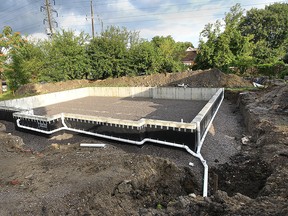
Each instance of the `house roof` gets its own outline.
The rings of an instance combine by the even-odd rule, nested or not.
[[[196,48],[194,52],[194,50],[192,51],[186,51],[185,53],[185,57],[181,59],[183,60],[181,61],[194,61],[197,55]]]
[[[192,51],[190,52],[196,52],[197,50],[197,48],[188,47],[186,50],[186,52]]]

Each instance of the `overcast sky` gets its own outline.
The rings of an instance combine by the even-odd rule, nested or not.
[[[124,26],[131,30],[140,31],[140,36],[149,40],[156,35],[161,36],[166,36],[170,35],[177,41],[191,41],[196,48],[199,40],[199,34],[207,23],[213,23],[218,19],[223,19],[225,12],[229,12],[229,8],[237,3],[241,4],[242,8],[248,10],[252,8],[263,8],[267,5],[274,3],[276,1],[266,0],[195,0],[93,0],[93,4],[95,20],[95,30],[98,34],[101,30],[101,22],[105,27],[111,25]],[[32,35],[38,37],[44,37],[47,26],[43,22],[46,16],[45,9],[42,13],[39,8],[45,5],[45,0],[0,0],[0,26],[2,31],[3,26],[7,25],[12,27],[14,31],[18,31],[22,34]],[[58,23],[58,29],[71,29],[78,32],[83,31],[91,35],[91,25],[90,0],[55,0],[55,6],[53,0],[50,0],[52,6],[58,13],[58,18],[56,13],[52,12],[54,20]],[[280,2],[288,2],[287,0]]]

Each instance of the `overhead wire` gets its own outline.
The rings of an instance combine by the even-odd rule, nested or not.
[[[149,11],[160,8],[159,6],[145,7],[139,7],[134,9],[112,10],[99,11],[99,6],[105,6],[115,4],[121,5],[126,3],[137,2],[136,0],[131,0],[129,1],[108,1],[94,1],[97,5],[98,12],[97,13],[101,18],[105,25],[122,24],[126,23],[126,24],[138,22],[144,23],[162,20],[165,15],[177,15],[182,14],[181,19],[197,18],[210,16],[210,14],[217,17],[222,15],[218,14],[208,13],[211,11],[215,11],[219,9],[230,8],[231,5],[215,7],[201,10],[202,14],[195,16],[195,14],[187,15],[183,15],[191,12],[199,11],[195,7],[207,6],[207,3],[203,3],[202,1],[196,1],[192,3],[188,3],[168,4],[164,7],[169,7],[170,11],[164,12],[153,13],[145,14]],[[90,6],[90,0],[73,0],[69,1],[70,6],[66,7],[62,0],[58,0],[57,8],[64,12],[66,10],[70,8],[75,8],[75,4],[81,4],[80,8],[81,8],[80,12],[86,15],[86,16],[74,14],[63,15],[58,18],[59,22],[59,26],[66,27],[65,25],[61,25],[61,21],[63,18],[67,19],[67,17],[80,18],[87,20],[87,16],[90,20],[89,11],[88,9],[86,14],[85,12],[86,8]],[[0,19],[2,23],[8,24],[13,23],[19,20],[20,16],[16,16],[17,11],[26,7],[33,4],[35,9],[35,3],[42,1],[40,0],[35,1],[15,8],[12,6],[5,9],[14,9],[9,11],[8,20]],[[249,4],[241,5],[242,8],[249,8],[247,7],[262,5],[275,3],[275,0],[270,2],[260,3],[253,3]],[[83,20],[79,20],[79,22],[74,20],[72,26],[83,26]],[[188,9],[171,11],[177,7],[184,7]],[[143,14],[133,14],[133,11],[137,12],[142,10]],[[29,11],[22,15],[22,17],[28,14],[31,14],[32,8]],[[192,5],[194,6],[193,10],[187,6]],[[175,19],[175,17],[168,17],[167,19]],[[142,19],[142,17],[150,17],[147,19]],[[106,17],[111,14],[113,14],[113,18],[112,16]],[[41,13],[39,12],[34,14],[37,15]],[[214,1],[219,3],[223,1],[221,1]],[[14,16],[13,18],[9,18],[9,16]],[[0,18],[5,16],[4,15],[0,16]],[[279,1],[282,2],[288,2],[286,1]]]
[[[175,11],[156,13],[150,13],[149,16],[161,15],[166,14],[181,13],[198,11],[200,9],[193,9],[191,10],[187,11],[180,10],[182,11]],[[132,10],[136,10],[134,9],[126,9],[128,10],[114,11],[106,11],[99,13],[102,15],[109,13],[109,14],[113,13],[114,15],[117,11],[118,13],[122,12],[126,12]],[[139,14],[141,15],[126,16],[109,18],[110,19],[118,19],[136,17],[147,16],[147,14]],[[232,6],[226,6],[224,7],[215,7],[208,9],[200,10],[203,11],[212,11],[218,9],[229,8]],[[259,5],[268,4],[266,3],[253,3],[251,4],[243,5],[243,7],[246,7]],[[80,15],[68,15],[65,17],[69,16],[77,18],[78,17],[84,17]],[[180,4],[168,5],[171,6],[187,5],[192,3],[187,3],[185,4]],[[151,9],[156,7],[150,7],[148,8],[141,8],[144,9]],[[274,1],[272,2],[268,2],[270,3],[274,3]],[[206,14],[203,14],[203,16],[206,16]],[[197,5],[195,6],[199,6],[201,5]],[[201,7],[203,5],[202,3]],[[106,20],[108,20],[107,18]]]
[[[155,18],[147,20],[136,20],[137,17],[146,17],[149,15],[145,14],[142,14],[138,15],[133,15],[121,16],[110,18],[103,18],[103,21],[111,21],[116,20],[115,24],[116,23],[123,23],[140,22],[144,22],[149,21],[149,22],[153,21],[157,21],[163,19],[161,18]],[[167,12],[155,13],[151,13],[150,12],[149,17],[162,15],[177,14],[189,13],[191,12],[198,11],[198,9],[190,9],[192,10]],[[225,6],[227,7],[216,7],[208,9],[201,10],[202,12],[205,11],[214,11],[218,9],[229,8],[231,7],[229,6]],[[261,5],[264,3],[260,3],[256,4],[251,4],[243,5],[243,7],[247,7],[259,5]],[[134,19],[133,20],[123,21],[119,21],[119,19],[128,19],[130,18],[134,18]],[[199,15],[196,17],[203,17],[208,15],[204,13],[201,13],[203,14],[199,16]],[[77,18],[78,16],[79,18],[82,16],[68,15],[65,17],[69,16]],[[193,14],[188,17],[184,17],[186,18],[190,18],[192,17],[191,16],[195,17],[195,14]],[[175,17],[171,18],[167,18],[170,19],[174,19]],[[102,12],[101,15],[103,15]],[[223,15],[223,14],[224,13],[220,14]],[[113,13],[112,11],[111,13]],[[215,14],[214,15],[215,17]]]
[[[11,15],[11,11],[12,12],[16,11],[15,12],[19,11],[19,10],[24,8],[28,6],[36,3],[42,0],[36,0],[36,1],[28,3],[28,4],[23,5],[19,7],[15,7],[15,5],[12,6],[8,8],[4,9],[5,13],[5,15],[0,16],[0,19],[2,19],[2,18],[7,16],[8,15],[6,14]],[[11,8],[12,8],[14,9],[12,10],[7,10]]]
[[[102,11],[101,14],[110,13],[121,13],[133,10],[136,10],[134,9],[125,9],[127,10],[109,11]],[[173,4],[166,5],[166,7],[184,6],[191,5],[191,4],[195,5],[195,2],[191,3],[187,3]],[[158,8],[160,7],[146,7],[144,8],[137,8],[137,10],[149,10],[153,9]],[[255,4],[243,5],[244,6],[250,6],[266,4],[268,3],[257,3],[259,4]],[[87,2],[87,0],[83,1],[79,0],[78,1],[70,2],[68,3],[80,3]],[[32,3],[29,3],[19,8],[15,8],[15,10],[17,10],[21,8],[23,8],[31,4]],[[226,8],[230,8],[226,6],[227,7],[221,7],[210,9],[211,10]],[[203,3],[204,4],[200,4],[196,5],[198,7],[206,5],[208,5]],[[85,5],[81,5],[81,7],[83,10],[86,6]],[[106,3],[105,5],[109,4],[113,4],[111,2],[110,3]],[[275,1],[271,2],[267,2],[270,3],[274,3]],[[5,21],[7,21],[14,20],[12,19],[8,20]],[[35,1],[37,2],[41,1],[39,0]],[[166,14],[164,13],[158,13],[161,14]],[[155,15],[153,14],[148,14],[151,15]],[[87,6],[88,7],[90,7],[90,5]],[[66,7],[65,7],[66,9],[68,8]],[[129,2],[131,1],[126,1]],[[193,11],[195,10],[190,10]],[[67,15],[70,16],[72,15]],[[121,3],[123,3],[122,1]],[[71,8],[73,8],[72,6]],[[181,10],[180,12],[182,12]],[[141,16],[140,14],[139,16]],[[117,16],[116,18],[118,18]]]
[[[25,31],[38,27],[43,26],[42,21],[43,23],[44,14],[40,17],[39,15],[41,14],[40,7],[44,4],[38,2],[43,1],[44,0],[35,0],[37,1],[30,2],[27,4],[17,7],[13,6],[5,8],[6,10],[11,8],[12,9],[13,7],[13,10],[5,11],[5,15],[0,16],[0,17],[4,17],[7,19],[0,19],[0,25],[8,25],[12,27],[14,31],[21,31],[19,32]],[[28,20],[31,15],[34,17],[38,16],[38,23],[35,23],[27,25],[20,27],[18,23],[18,22],[22,24],[25,19],[28,23],[30,21]],[[30,8],[23,13],[19,12],[19,10],[22,10],[28,6],[30,6]],[[35,3],[39,3],[40,4],[35,4]]]
[[[30,16],[31,14],[36,15],[41,13],[40,11],[38,12],[33,12],[33,10],[30,10],[26,12],[27,13],[22,14],[19,16],[17,16],[7,20],[4,20],[3,23],[8,23],[8,22],[12,23],[18,21],[18,20],[23,18],[24,17],[29,14]]]
[[[167,7],[184,6],[191,5],[197,3],[201,3],[201,1],[197,1],[197,2],[190,3],[186,3],[174,4],[164,5]],[[109,13],[124,12],[130,11],[136,9],[125,9],[127,10],[109,11],[102,11],[101,14]],[[10,16],[11,14],[10,12],[16,11],[17,13],[19,9],[26,7],[32,4],[31,2],[27,4],[17,8],[14,8],[14,10],[8,11],[9,13]],[[90,1],[87,0],[80,0],[76,1],[69,1],[69,4],[74,4],[86,2],[86,3]],[[152,7],[147,7],[137,8],[137,10],[149,10],[157,8],[159,8],[159,6],[155,7],[154,6]],[[243,6],[249,6],[266,4],[275,3],[275,1],[271,1],[271,2],[260,3],[256,4],[242,5]],[[113,4],[113,2],[108,2],[110,3],[105,2],[107,3],[99,4],[96,6],[103,5]],[[121,5],[124,2],[131,2],[132,0],[128,1],[126,1],[116,2],[116,3]],[[198,7],[207,5],[207,3],[197,4]],[[68,7],[66,5],[64,9],[75,8],[75,6]],[[85,6],[85,5],[82,4],[81,7],[83,9],[86,7],[90,7],[90,5]],[[222,7],[214,8],[212,9],[226,8],[230,8],[226,6],[227,7]],[[37,1],[32,3],[35,5],[35,3],[40,1],[42,0],[35,0]],[[4,16],[0,16],[1,19]],[[282,2],[287,2],[285,1],[279,1]],[[62,4],[57,4],[60,5]],[[215,2],[217,2],[216,0]]]

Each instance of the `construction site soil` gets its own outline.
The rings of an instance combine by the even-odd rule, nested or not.
[[[224,101],[203,144],[202,154],[209,166],[209,197],[202,198],[202,166],[200,162],[184,151],[150,144],[140,147],[67,133],[57,134],[49,138],[14,130],[14,123],[0,121],[0,215],[148,215],[280,215],[288,215],[288,114],[288,87],[286,83],[276,86],[270,86],[261,90],[239,91],[226,91]],[[217,70],[171,74],[161,74],[133,78],[129,77],[99,81],[74,81],[49,84],[26,85],[16,93],[21,94],[44,93],[91,85],[122,86],[176,86],[183,83],[193,87],[248,87],[250,83],[235,75],[226,75]],[[80,143],[107,143],[107,148],[84,148],[79,146]],[[188,162],[193,162],[194,166],[189,166]]]

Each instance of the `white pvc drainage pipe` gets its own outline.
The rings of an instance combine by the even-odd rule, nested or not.
[[[200,152],[206,136],[213,122],[214,118],[215,118],[221,105],[224,99],[224,93],[223,95],[220,102],[218,108],[217,106],[216,110],[213,115],[201,139],[200,124],[200,122],[196,122],[197,131],[198,135],[197,134],[198,139],[197,142],[198,144],[197,153],[195,154],[200,155],[199,159],[200,159],[204,167],[203,187],[203,197],[207,197],[208,191],[208,166],[206,160],[202,157]]]
[[[101,148],[105,148],[106,146],[106,144],[100,144],[96,143],[98,144],[86,143],[82,143],[81,142],[80,147],[86,147]]]

